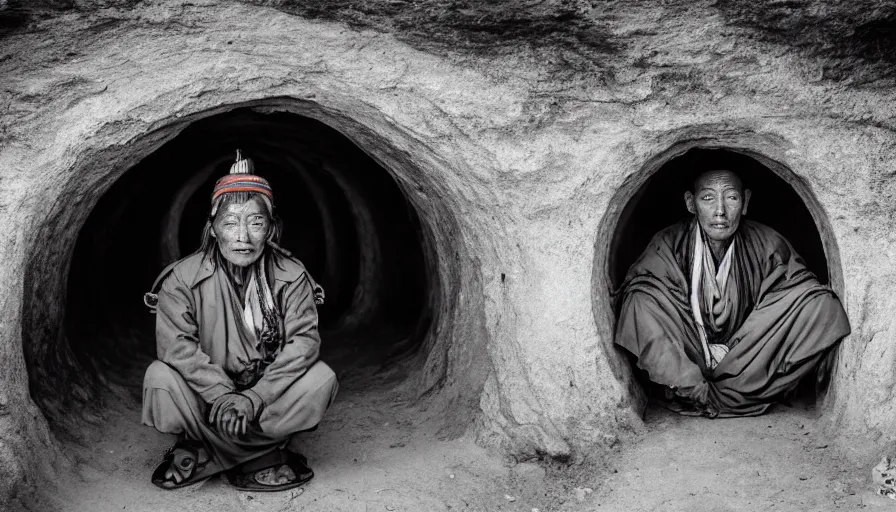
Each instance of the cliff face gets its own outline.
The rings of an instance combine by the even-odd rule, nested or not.
[[[85,375],[85,358],[70,346],[63,323],[68,270],[78,233],[99,199],[121,175],[195,122],[239,107],[311,117],[341,132],[393,176],[420,220],[429,272],[439,284],[428,299],[439,314],[423,343],[413,379],[451,431],[474,427],[480,441],[520,456],[575,460],[586,454],[603,454],[627,432],[638,429],[642,395],[626,361],[613,347],[608,272],[610,245],[621,212],[650,174],[690,147],[728,147],[756,157],[794,188],[815,218],[833,283],[853,322],[853,334],[843,342],[823,410],[831,430],[848,442],[878,447],[895,439],[896,329],[892,313],[896,308],[896,221],[894,172],[893,6],[879,2],[584,2],[492,3],[488,8],[460,2],[345,1],[303,6],[298,2],[36,2],[26,8],[11,0],[0,3],[0,256],[0,367],[0,495],[14,501],[66,463],[65,449],[46,421],[77,430],[79,403],[91,403],[103,381]]]

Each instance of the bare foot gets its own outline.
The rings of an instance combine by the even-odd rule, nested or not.
[[[282,464],[275,468],[267,468],[256,472],[254,478],[259,484],[271,486],[276,486],[286,484],[295,481],[297,478],[292,469],[287,464]]]

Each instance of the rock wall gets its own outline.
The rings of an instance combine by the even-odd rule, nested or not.
[[[37,2],[44,11],[6,11],[0,58],[0,248],[0,367],[0,495],[15,500],[66,460],[43,418],[64,416],[73,405],[41,399],[63,385],[88,402],[95,391],[80,379],[61,325],[68,268],[75,239],[93,205],[116,178],[193,121],[238,106],[256,106],[314,117],[341,131],[393,173],[426,226],[433,270],[440,274],[439,319],[424,345],[422,369],[414,376],[447,424],[475,409],[478,439],[518,456],[571,460],[601,455],[640,423],[641,393],[612,342],[606,278],[606,251],[619,210],[651,170],[684,146],[732,147],[768,158],[814,207],[837,288],[853,323],[853,334],[843,343],[824,411],[831,429],[849,443],[871,439],[876,447],[896,439],[894,287],[896,280],[896,194],[893,78],[887,66],[891,41],[878,33],[893,13],[861,3],[755,8],[751,3],[617,2],[607,6],[547,2],[538,11],[433,5],[419,12],[394,1],[390,24],[345,2],[340,9],[310,11],[282,1],[269,3],[79,2]],[[828,52],[812,28],[830,18],[839,20],[830,27]],[[875,36],[876,46],[848,35],[858,27]],[[446,27],[428,36],[416,28]]]

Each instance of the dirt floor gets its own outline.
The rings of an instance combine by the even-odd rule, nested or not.
[[[122,401],[106,423],[72,449],[79,463],[60,504],[65,511],[274,511],[297,510],[332,511],[691,511],[816,511],[896,508],[896,502],[875,494],[868,466],[851,463],[839,457],[816,432],[813,408],[776,406],[769,414],[756,418],[713,420],[678,416],[656,406],[647,409],[647,428],[639,437],[621,444],[610,465],[586,463],[575,466],[517,461],[489,453],[468,437],[442,441],[433,425],[421,420],[427,412],[409,403],[409,391],[370,370],[343,377],[340,395],[317,432],[303,434],[293,446],[307,455],[317,477],[302,489],[280,493],[246,493],[234,491],[217,478],[177,491],[160,491],[149,482],[149,474],[173,439],[139,424],[139,404],[132,389]]]

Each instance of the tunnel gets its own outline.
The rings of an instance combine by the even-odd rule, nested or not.
[[[609,247],[607,265],[610,286],[618,295],[628,269],[639,257],[655,234],[664,228],[691,216],[686,207],[684,193],[691,189],[693,182],[703,171],[725,169],[736,172],[746,188],[752,191],[746,218],[769,226],[785,237],[822,284],[830,284],[831,277],[822,236],[817,226],[815,216],[797,190],[780,175],[754,155],[732,149],[693,147],[663,162],[632,195],[621,209],[618,222]],[[830,368],[837,354],[833,353],[818,368],[815,375],[806,376],[786,401],[811,407],[823,396],[830,379]],[[638,370],[630,354],[622,356],[630,361],[637,381],[649,395],[657,392],[644,373]]]
[[[340,377],[342,394],[370,386],[370,376],[388,372],[395,383],[419,367],[426,355],[421,347],[433,325],[440,282],[419,215],[393,176],[344,135],[319,120],[286,112],[262,112],[257,109],[239,108],[196,121],[122,174],[97,201],[78,234],[67,273],[64,318],[59,345],[38,361],[29,361],[33,397],[63,436],[79,430],[80,415],[71,413],[87,404],[83,417],[94,421],[122,399],[132,408],[139,405],[143,371],[155,357],[154,317],[141,299],[161,270],[167,265],[196,251],[209,211],[213,183],[228,172],[238,149],[255,163],[255,172],[269,180],[274,192],[275,211],[284,225],[280,245],[300,260],[325,292],[325,303],[318,306],[322,358]]]

